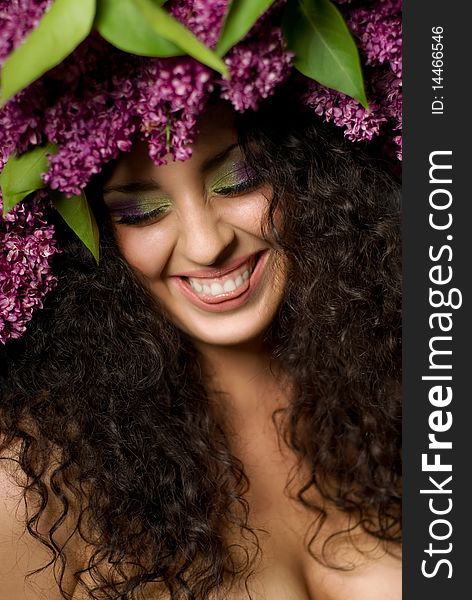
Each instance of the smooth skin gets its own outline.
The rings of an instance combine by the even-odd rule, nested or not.
[[[214,394],[215,406],[234,455],[240,459],[250,482],[250,488],[246,498],[250,507],[250,525],[257,529],[262,552],[248,585],[254,600],[399,600],[401,596],[401,565],[397,549],[385,546],[356,528],[349,536],[342,536],[327,547],[327,559],[350,570],[331,569],[314,560],[305,548],[315,516],[293,499],[307,473],[307,465],[299,465],[293,452],[285,445],[272,420],[272,412],[287,405],[291,394],[290,380],[272,359],[264,341],[264,333],[274,317],[283,297],[287,274],[287,263],[260,228],[272,190],[271,186],[243,168],[231,111],[222,104],[209,109],[200,122],[200,131],[190,160],[156,166],[148,159],[145,147],[140,143],[120,161],[105,187],[104,198],[113,220],[118,244],[124,257],[153,293],[167,315],[193,342],[200,354],[210,393],[213,389],[224,390],[224,396]],[[220,298],[223,309],[217,313],[202,306],[186,289],[186,273],[213,274],[245,257],[254,255],[265,259],[256,281],[240,306],[226,309],[224,295]],[[8,571],[10,590],[18,590],[5,598],[32,600],[43,596],[21,593],[27,560],[15,561],[21,534],[21,511],[15,518],[15,496],[19,494],[10,477],[4,474],[2,494],[6,509],[0,521],[0,566],[0,579],[0,595]],[[312,547],[318,555],[328,535],[347,528],[350,522],[345,515],[327,507],[328,519]],[[35,565],[42,556],[36,542],[23,536],[22,544],[27,544],[31,564]],[[220,596],[231,600],[248,600],[242,583]],[[228,542],[244,544],[237,531],[227,531]],[[158,588],[149,588],[149,599],[167,598]],[[86,600],[77,587],[73,600]],[[52,580],[41,579],[43,586],[53,587]],[[312,500],[323,503],[314,491]],[[77,556],[84,556],[84,550],[77,547]],[[57,596],[52,594],[43,597],[55,600]]]
[[[149,160],[145,144],[138,144],[131,153],[123,157],[105,188],[104,198],[115,222],[117,242],[126,260],[145,280],[153,293],[165,308],[171,319],[197,343],[212,346],[233,346],[257,339],[272,321],[282,298],[285,282],[285,264],[277,264],[277,254],[271,242],[263,237],[260,226],[272,192],[269,184],[258,181],[258,174],[248,174],[244,166],[232,122],[232,112],[222,107],[215,108],[204,119],[190,159],[183,162],[173,162],[157,167]],[[247,302],[240,308],[216,313],[194,305],[181,291],[178,276],[195,271],[212,272],[242,258],[262,252],[268,255],[261,280]],[[124,213],[142,210],[143,204],[146,209],[162,206],[162,213],[151,221],[132,225],[119,223]],[[138,193],[119,190],[143,188],[147,185],[156,189]]]

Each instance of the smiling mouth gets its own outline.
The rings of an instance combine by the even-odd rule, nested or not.
[[[245,293],[249,288],[251,276],[263,252],[260,252],[249,257],[247,261],[236,268],[222,276],[209,278],[203,277],[181,277],[185,284],[198,299],[209,304],[215,304],[227,301],[238,297]]]

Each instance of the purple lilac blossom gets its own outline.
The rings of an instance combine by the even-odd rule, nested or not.
[[[52,189],[57,189],[69,196],[78,195],[93,175],[99,172],[106,162],[117,157],[121,151],[130,151],[132,144],[132,137],[135,130],[131,101],[133,94],[131,81],[117,77],[112,79],[111,87],[107,81],[90,86],[78,102],[73,93],[64,95],[58,103],[46,110],[46,125],[45,129],[48,139],[59,146],[58,152],[49,159],[50,170],[43,176],[43,182]]]
[[[197,120],[214,88],[239,111],[257,108],[261,100],[271,95],[289,76],[292,56],[284,47],[281,30],[274,26],[286,1],[279,0],[260,18],[244,39],[224,57],[232,77],[228,81],[189,57],[170,59],[145,59],[121,53],[93,34],[60,65],[12,99],[0,112],[0,172],[11,152],[21,153],[48,140],[58,144],[59,150],[50,160],[50,170],[44,176],[45,183],[70,195],[78,194],[93,174],[99,172],[106,162],[129,150],[137,136],[147,141],[150,155],[155,164],[162,164],[168,152],[177,160],[188,159],[196,132]],[[357,40],[366,70],[366,84],[370,107],[368,112],[351,98],[310,81],[304,84],[304,100],[322,118],[344,128],[346,136],[353,141],[368,140],[381,133],[398,145],[397,156],[401,159],[401,0],[373,0],[368,9],[351,0],[337,0]],[[46,224],[44,199],[24,201],[0,221],[0,341],[21,336],[35,308],[39,308],[45,295],[56,283],[49,267],[56,249],[53,227]],[[36,24],[52,0],[0,0],[0,64]],[[228,4],[228,0],[169,0],[167,8],[209,47],[216,44]]]
[[[24,152],[30,144],[38,144],[41,137],[42,125],[40,106],[44,97],[42,82],[36,82],[11,100],[0,112],[0,146],[3,152],[7,156],[14,151],[18,153]],[[53,0],[0,0],[0,67],[11,52],[18,47],[29,32],[36,27],[45,11],[51,4]]]
[[[378,97],[382,98],[383,112],[389,120],[391,124],[392,131],[399,133],[392,138],[397,147],[397,158],[402,161],[402,138],[401,134],[402,128],[402,81],[395,75],[391,71],[387,71],[386,73],[377,77],[373,86]]]
[[[190,157],[192,144],[195,136],[197,119],[203,110],[209,95],[213,88],[213,78],[212,71],[190,57],[169,59],[157,59],[145,61],[139,76],[134,84],[139,92],[135,110],[140,122],[141,137],[149,142],[149,155],[156,165],[163,164],[165,155],[170,152],[175,160],[184,160]]]
[[[58,152],[49,158],[49,171],[43,175],[43,181],[48,187],[62,191],[69,197],[80,193],[94,174],[98,173],[107,162],[117,157],[121,151],[131,150],[133,135],[136,128],[133,116],[136,95],[133,84],[135,58],[112,48],[97,36],[90,36],[85,43],[81,44],[66,61],[49,74],[49,81],[63,92],[58,98],[46,108],[44,117],[45,123],[44,131],[49,141],[58,145]],[[107,56],[107,69],[103,69],[103,56]]]
[[[363,141],[370,140],[382,133],[387,135],[387,128],[390,127],[390,137],[396,146],[396,155],[401,161],[401,136],[394,133],[401,130],[402,121],[401,52],[401,37],[402,33],[401,12],[402,3],[398,0],[377,0],[370,4],[368,9],[352,6],[346,2],[340,2],[349,26],[356,38],[363,64],[367,66],[364,70],[366,89],[369,102],[369,110],[365,109],[356,101],[339,92],[320,86],[317,82],[307,81],[307,92],[304,96],[305,103],[314,109],[319,116],[344,128],[346,137],[352,141]]]
[[[213,48],[218,41],[225,15],[228,8],[228,0],[172,0],[165,6],[169,11],[197,37],[206,45]]]
[[[286,51],[284,47],[281,29],[272,27],[266,30],[265,34],[245,40],[230,50],[225,59],[227,65],[231,75],[230,80],[221,80],[221,98],[230,100],[236,110],[242,112],[248,109],[256,110],[261,100],[273,94],[276,88],[288,78],[292,61],[292,54]]]
[[[52,2],[52,0],[0,0],[0,66],[10,52],[16,48],[30,31],[35,28],[45,11]]]
[[[54,235],[54,227],[46,223],[46,214],[48,207],[44,192],[39,194],[33,199],[29,199],[18,204],[4,216],[0,217],[0,342],[4,344],[10,339],[20,338],[26,329],[26,325],[31,318],[34,310],[43,306],[43,300],[47,293],[55,287],[57,280],[51,270],[52,258],[57,251]],[[0,192],[0,216],[3,206],[3,201]]]
[[[358,39],[365,57],[365,64],[370,65],[389,63],[391,69],[398,77],[402,77],[402,24],[397,1],[380,3],[378,10],[358,9],[352,12],[348,20],[350,30]]]
[[[325,120],[345,129],[345,136],[352,141],[370,141],[379,133],[381,125],[387,121],[380,106],[370,101],[369,111],[365,110],[356,100],[341,93],[322,86],[315,82],[309,84],[309,91],[304,98],[306,104],[314,109],[315,113]]]
[[[44,82],[41,80],[31,85],[17,95],[6,104],[4,108],[0,110],[0,146],[6,158],[10,154],[13,152],[20,154],[26,151],[29,146],[40,144],[43,136],[44,120],[43,115],[44,105],[43,100],[44,96],[43,87]]]
[[[148,141],[150,158],[158,165],[165,162],[164,156],[170,152],[174,160],[184,160],[190,157],[192,144],[196,133],[197,120],[204,108],[207,100],[214,88],[214,76],[211,70],[188,57],[170,60],[156,60],[145,65],[137,84],[140,91],[137,110],[140,120],[141,137]],[[197,37],[209,47],[214,47],[218,40],[228,6],[228,0],[171,0],[167,5],[168,10]]]

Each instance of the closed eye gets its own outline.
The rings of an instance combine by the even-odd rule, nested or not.
[[[162,219],[169,211],[171,207],[169,203],[153,208],[150,210],[146,210],[146,205],[137,205],[135,206],[110,208],[110,212],[113,222],[117,224],[130,225],[142,225],[142,226],[156,222]],[[149,208],[156,205],[148,204]]]
[[[261,177],[256,176],[237,183],[233,185],[221,186],[215,186],[212,191],[217,195],[226,196],[237,196],[252,191],[256,189],[262,185],[263,181]]]

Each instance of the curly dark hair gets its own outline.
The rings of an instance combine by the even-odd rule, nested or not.
[[[27,530],[48,548],[63,597],[70,598],[63,585],[71,537],[77,536],[92,548],[87,565],[75,574],[93,599],[137,599],[148,582],[160,582],[171,600],[205,599],[231,577],[249,576],[258,547],[257,533],[249,527],[249,511],[245,496],[249,484],[241,462],[230,453],[223,429],[216,418],[204,382],[198,354],[187,337],[165,317],[148,290],[138,280],[117,249],[108,217],[98,197],[94,205],[101,231],[101,261],[99,266],[60,222],[56,224],[63,252],[55,258],[60,284],[33,319],[24,338],[10,342],[0,353],[0,450],[16,447],[19,466],[27,477],[23,486],[28,508]],[[290,276],[278,314],[266,334],[273,354],[294,381],[294,397],[284,416],[284,439],[312,473],[298,493],[298,500],[311,510],[319,532],[326,508],[311,503],[308,492],[315,488],[327,503],[348,514],[371,535],[390,542],[400,541],[400,292],[399,183],[375,147],[363,148],[344,140],[342,133],[279,96],[256,113],[238,117],[239,141],[249,164],[274,186],[267,225],[289,262]],[[240,557],[225,541],[223,531],[236,526],[255,549]],[[42,516],[52,505],[56,508],[46,536],[39,526]],[[282,228],[273,225],[276,208],[285,215]]]

